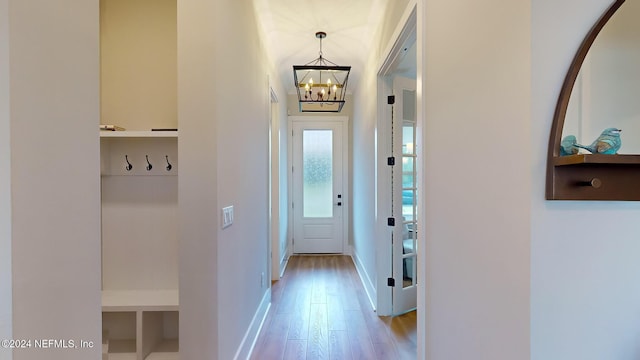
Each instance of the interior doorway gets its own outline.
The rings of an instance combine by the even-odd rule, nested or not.
[[[421,201],[418,178],[421,160],[419,144],[421,139],[417,110],[417,93],[416,89],[417,77],[417,6],[405,15],[405,21],[395,37],[395,41],[378,73],[378,99],[377,148],[378,166],[377,175],[378,219],[380,230],[377,253],[378,288],[377,295],[377,310],[380,315],[397,315],[416,309],[419,283],[418,270],[420,238],[418,209]]]

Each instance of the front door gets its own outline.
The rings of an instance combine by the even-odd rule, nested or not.
[[[292,144],[292,165],[293,192],[292,196],[293,226],[293,253],[343,253],[343,219],[345,204],[345,194],[343,190],[343,135],[346,122],[345,117],[329,117],[325,118],[313,117],[298,117],[292,120],[293,139]]]

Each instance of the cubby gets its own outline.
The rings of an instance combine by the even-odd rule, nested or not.
[[[113,311],[107,311],[118,307],[109,304],[103,311],[103,359],[116,360],[177,360],[179,355],[178,335],[179,331],[178,313],[177,306],[162,305],[162,307],[169,308],[176,307],[172,310],[145,310],[152,308],[142,304],[132,305],[128,303],[122,308],[131,310]]]
[[[126,359],[137,360],[136,342],[137,340],[136,312],[103,312],[102,316],[103,328],[103,342],[105,346],[103,348],[103,353],[108,355],[106,359],[120,359],[124,360]]]
[[[176,0],[100,0],[101,60],[101,125],[115,125],[125,131],[100,131],[100,150],[102,250],[102,303],[103,359],[116,360],[173,360],[179,357],[178,235],[177,226],[179,165],[178,161],[176,7]]]

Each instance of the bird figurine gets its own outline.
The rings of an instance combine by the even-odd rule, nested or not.
[[[576,137],[573,135],[569,135],[562,139],[560,150],[560,156],[563,156],[574,155],[578,153],[578,148],[575,146],[577,142]]]
[[[620,148],[622,144],[621,143],[620,133],[622,130],[615,128],[606,128],[601,134],[592,144],[587,146],[578,144],[577,143],[573,146],[587,150],[593,154],[616,154]]]

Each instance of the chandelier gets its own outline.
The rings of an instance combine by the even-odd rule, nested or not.
[[[345,102],[345,98],[349,73],[351,68],[350,66],[339,66],[323,57],[322,48],[322,40],[328,35],[324,32],[316,32],[315,36],[320,40],[320,49],[318,58],[304,65],[294,65],[293,67],[295,84],[299,101],[299,108],[301,112],[340,112]]]

